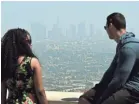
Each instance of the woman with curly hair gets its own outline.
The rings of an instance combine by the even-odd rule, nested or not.
[[[15,28],[17,29],[12,29],[8,30],[2,38],[1,41],[1,86],[1,104],[48,104],[47,97],[46,99],[45,91],[43,86],[42,77],[42,71],[41,66],[38,59],[37,58],[33,53],[31,47],[31,37],[28,31],[25,30],[20,28]],[[8,99],[6,99],[7,90],[9,91],[8,95]]]

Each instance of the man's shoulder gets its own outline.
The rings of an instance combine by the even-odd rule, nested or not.
[[[129,56],[133,55],[137,55],[139,58],[139,41],[138,43],[132,42],[134,43],[131,42],[127,44],[126,44],[122,47],[119,49],[119,51],[118,55],[120,55],[120,54]]]
[[[139,43],[139,39],[136,38],[134,33],[130,32],[127,32],[125,35],[121,36],[120,40],[120,44],[123,45],[130,43]]]
[[[138,39],[135,37],[131,37],[126,39],[125,40],[124,38],[120,44],[120,50],[124,48],[129,48],[134,50],[138,50],[139,52],[139,39]]]

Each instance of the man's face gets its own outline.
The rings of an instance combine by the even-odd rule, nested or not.
[[[114,36],[112,30],[112,25],[110,23],[108,27],[108,25],[107,22],[105,27],[104,25],[104,29],[108,32],[107,33],[110,39],[114,39]]]

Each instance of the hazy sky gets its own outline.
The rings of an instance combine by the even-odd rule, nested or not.
[[[137,34],[137,37],[139,37],[139,1],[137,2],[117,2],[106,2],[102,1],[97,2],[91,1],[87,2],[75,1],[70,2],[66,1],[60,2],[53,1],[33,2],[34,1],[26,2],[28,1],[20,2],[16,2],[18,1],[12,2],[8,2],[10,1],[5,2],[3,1],[1,5],[2,15],[1,14],[2,20],[1,19],[2,25],[2,34],[10,28],[21,27],[26,29],[30,31],[30,25],[33,23],[40,23],[46,25],[46,29],[51,29],[53,24],[57,22],[57,18],[59,18],[59,23],[61,28],[67,28],[69,24],[73,24],[77,25],[81,22],[85,22],[87,24],[93,24],[95,28],[100,29],[105,35],[106,33],[103,27],[104,27],[106,20],[107,15],[108,15],[113,12],[120,12],[124,14],[126,18],[127,22],[127,28],[129,31],[131,30]]]

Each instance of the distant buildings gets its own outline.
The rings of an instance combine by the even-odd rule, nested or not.
[[[93,36],[95,32],[94,33],[94,28],[93,24],[90,24],[89,27],[89,37],[93,37]]]
[[[82,22],[77,25],[74,24],[70,24],[69,27],[68,26],[65,30],[60,27],[59,23],[59,19],[57,19],[57,21],[54,25],[53,23],[52,29],[47,30],[45,25],[43,25],[39,23],[35,23],[31,24],[31,34],[33,38],[33,40],[38,41],[36,40],[40,41],[45,39],[56,40],[79,40],[92,39],[93,36],[95,36],[95,33],[93,24],[90,24],[87,26],[88,25],[84,22]]]
[[[70,27],[66,29],[66,38],[70,40],[76,40],[77,36],[76,32],[77,34],[77,31],[76,26],[74,24],[70,24],[69,26]]]
[[[51,31],[50,29],[48,32],[48,39],[53,39],[51,40],[55,39],[54,40],[56,39],[59,40],[61,39],[63,35],[61,29],[62,28],[59,28],[58,24],[54,24]]]
[[[45,25],[43,25],[39,23],[35,23],[31,24],[31,33],[33,40],[37,41],[38,40],[45,40],[43,39],[47,38],[46,33],[46,29]]]
[[[79,22],[77,29],[78,27],[77,34],[78,39],[84,39],[85,38],[87,34],[86,33],[86,27],[84,22],[80,23]]]
[[[52,29],[48,31],[48,39],[57,40],[61,40],[62,39],[64,35],[63,36],[62,30],[59,25],[59,18],[57,18],[57,21],[55,25],[54,23]]]

